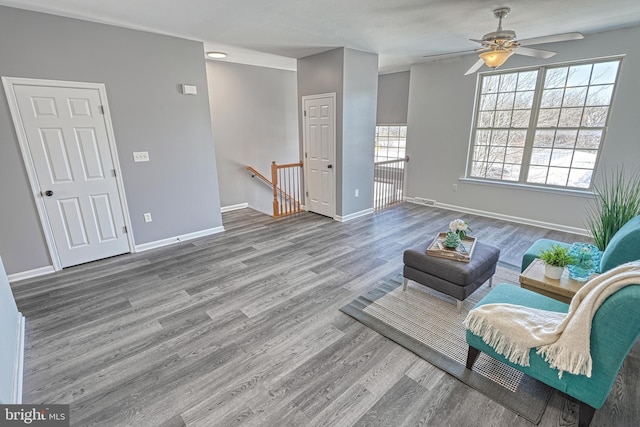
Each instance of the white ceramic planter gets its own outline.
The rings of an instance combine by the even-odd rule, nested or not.
[[[551,279],[556,279],[554,280],[560,279],[563,273],[564,269],[564,267],[553,266],[545,264],[545,276]]]

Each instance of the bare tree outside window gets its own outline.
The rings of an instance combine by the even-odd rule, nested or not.
[[[470,153],[468,177],[579,189],[589,189],[602,144],[619,67],[620,59],[597,62],[539,68],[521,71],[481,76]]]

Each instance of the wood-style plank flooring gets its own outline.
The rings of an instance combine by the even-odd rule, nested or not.
[[[278,220],[249,209],[223,214],[225,233],[145,252],[106,259],[12,285],[19,309],[26,317],[24,403],[70,403],[72,425],[139,426],[531,426],[525,420],[337,310],[357,296],[375,287],[378,282],[401,271],[403,250],[432,237],[457,216],[470,222],[475,237],[501,247],[501,263],[519,265],[523,251],[536,239],[544,237],[572,242],[584,237],[418,205],[403,204],[380,213],[341,223],[310,213]],[[625,362],[608,402],[595,416],[593,426],[631,426],[640,424],[639,391],[640,352],[637,344]],[[540,426],[576,426],[576,405],[558,392],[553,395]]]

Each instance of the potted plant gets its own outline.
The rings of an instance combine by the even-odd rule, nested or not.
[[[610,173],[610,175],[604,174],[600,185],[594,185],[595,200],[587,212],[586,224],[592,236],[595,245],[600,251],[604,251],[614,234],[625,224],[634,217],[640,214],[640,170],[635,170],[628,178],[625,173],[624,168],[620,167]]]
[[[545,249],[540,252],[539,257],[545,264],[545,276],[546,276],[552,279],[560,279],[565,267],[573,263],[573,258],[570,254],[570,248],[557,244],[552,244],[549,248]]]

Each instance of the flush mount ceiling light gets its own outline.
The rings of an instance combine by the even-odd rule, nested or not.
[[[209,58],[215,59],[219,59],[226,58],[227,56],[227,54],[223,52],[207,52],[206,55]]]

